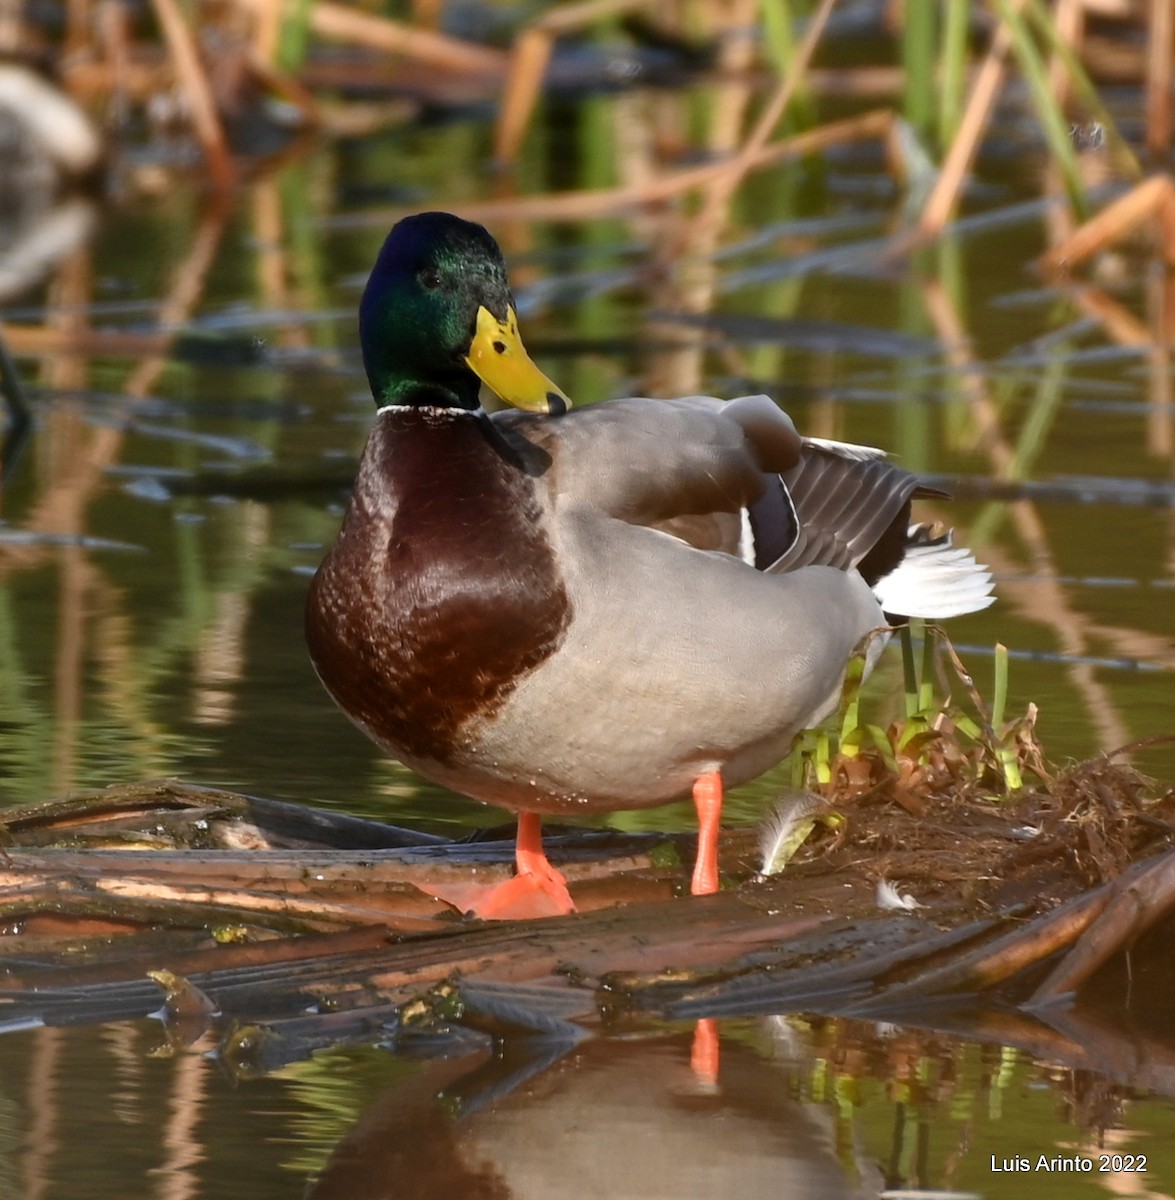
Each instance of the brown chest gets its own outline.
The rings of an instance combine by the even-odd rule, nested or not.
[[[475,721],[492,718],[520,681],[546,659],[562,640],[570,608],[545,530],[533,480],[484,418],[467,415],[389,411],[380,413],[365,450],[352,500],[339,536],[311,584],[305,627],[311,656],[322,681],[340,707],[375,740],[393,752],[448,764],[459,754],[463,732]]]

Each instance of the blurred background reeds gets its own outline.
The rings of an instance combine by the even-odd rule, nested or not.
[[[1175,623],[1174,187],[1171,172],[1175,4],[1147,0],[0,0],[0,805],[167,774],[454,833],[497,817],[410,774],[350,729],[313,678],[300,633],[306,582],[336,530],[371,414],[354,328],[358,293],[390,223],[411,210],[446,208],[486,223],[506,248],[528,348],[580,405],[621,395],[768,392],[811,434],[881,445],[955,499],[927,506],[995,569],[1000,602],[950,629],[979,693],[999,694],[1009,723],[1036,704],[1036,732],[1054,760],[1083,759],[1133,743],[1132,762],[1170,788]],[[1149,1174],[1096,1176],[1119,1195],[1172,1195],[1175,1173],[1170,1104],[1137,1090],[1169,1091],[1169,1015],[1120,1011],[1120,1043],[1102,1025],[1074,1027],[1088,1060],[1061,1059],[1056,1036],[1012,1049],[999,1013],[965,1045],[944,1035],[797,1018],[727,1023],[720,1092],[682,1097],[689,1047],[680,1031],[599,1041],[560,1076],[604,1157],[652,1111],[668,1138],[690,1112],[722,1115],[690,1126],[706,1168],[726,1131],[772,1166],[765,1194],[877,1194],[881,1186],[1066,1198],[1095,1179],[1029,1174],[993,1189],[991,1156],[1114,1149],[1148,1154]],[[197,1052],[155,1059],[155,1030],[120,1023],[83,1031],[7,1028],[0,1042],[0,1195],[276,1197],[319,1173],[321,1194],[405,1194],[400,1163],[473,1163],[462,1194],[499,1195],[523,1135],[508,1136],[512,1111],[533,1128],[545,1111],[520,1099],[518,1063],[496,1063],[516,1090],[498,1119],[457,1125],[435,1095],[469,1064],[416,1065],[372,1048],[337,1048],[242,1088]],[[901,656],[890,654],[861,696],[862,720],[884,729],[904,715]],[[731,798],[729,819],[752,823],[791,778],[788,765]],[[675,808],[609,818],[615,825],[687,829],[693,815]],[[604,1103],[636,1081],[650,1089],[628,1108]],[[500,1078],[480,1076],[462,1094],[501,1096]],[[383,1193],[377,1165],[397,1168]]]

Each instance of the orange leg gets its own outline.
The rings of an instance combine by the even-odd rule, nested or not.
[[[711,894],[718,890],[718,837],[723,798],[722,780],[718,771],[709,771],[698,777],[693,788],[693,797],[699,824],[697,855],[691,883],[691,893],[695,895]]]
[[[516,870],[519,875],[534,874],[546,879],[558,880],[559,884],[565,884],[562,875],[551,866],[542,846],[541,815],[530,812],[520,812],[518,818],[515,855],[516,859]]]
[[[575,910],[563,875],[550,864],[542,847],[540,814],[523,812],[519,816],[515,855],[516,861],[516,875],[511,879],[490,889],[470,907],[477,916],[489,919],[514,919],[566,914]]]

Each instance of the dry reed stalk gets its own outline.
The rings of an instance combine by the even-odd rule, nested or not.
[[[145,79],[132,81],[132,75],[140,74],[131,63],[132,36],[128,8],[117,0],[102,0],[96,15],[96,23],[98,38],[105,62],[88,64],[81,55],[66,58],[64,65],[71,90],[75,96],[87,86],[104,98],[109,97],[110,118],[117,126],[126,121],[129,95],[148,95],[167,86],[163,64],[151,72],[141,72]],[[83,73],[88,66],[95,73],[108,74],[108,79],[89,82]]]
[[[1088,31],[1084,39],[1082,60],[1089,72],[1104,82],[1137,84],[1146,74],[1146,49],[1112,36]]]
[[[122,331],[86,328],[78,329],[59,328],[51,325],[0,324],[0,331],[16,357],[47,358],[66,355],[136,358],[149,354],[165,352],[172,339],[172,335],[163,333],[130,333]]]
[[[100,573],[81,546],[64,545],[58,553],[57,625],[54,646],[54,732],[45,756],[51,766],[54,791],[69,786],[75,774],[84,702],[86,670],[91,661],[87,656],[87,629],[91,628],[100,605],[95,600]],[[50,321],[62,329],[85,330],[93,294],[92,264],[84,250],[59,265],[50,293]],[[78,357],[54,358],[44,364],[42,378],[50,387],[83,390],[88,382],[87,363]],[[76,412],[52,412],[42,436],[48,433],[54,446],[78,445],[78,416]],[[79,507],[63,514],[63,522],[72,534],[80,534],[85,525],[84,511]],[[60,461],[70,461],[69,449]]]
[[[726,162],[679,169],[641,185],[523,196],[452,204],[452,211],[469,219],[487,222],[513,220],[580,221],[664,202],[703,186],[728,167]],[[881,108],[789,137],[764,147],[754,158],[750,168],[757,170],[838,145],[870,137],[887,138],[893,125],[893,111]],[[391,223],[418,210],[411,208],[393,208],[365,214],[359,219],[342,219],[332,222],[333,227]]]
[[[99,62],[77,60],[63,65],[62,75],[71,95],[84,105],[92,100],[112,99],[116,110],[130,98],[142,100],[168,89],[173,79],[173,71],[162,58],[155,62],[130,62],[121,56],[116,57],[108,51],[107,61]]]
[[[264,307],[280,313],[298,305],[297,289],[291,285],[292,274],[288,260],[281,194],[275,177],[271,175],[259,180],[252,190],[251,203],[252,224],[256,247],[257,289]],[[310,344],[309,330],[304,327],[287,327],[277,333],[277,343],[284,348],[306,349]]]
[[[506,87],[494,135],[494,155],[499,164],[510,165],[515,162],[537,101],[556,38],[567,33],[578,31],[598,20],[646,7],[646,0],[581,0],[581,2],[561,5],[534,21],[519,34],[511,52]]]
[[[75,777],[83,708],[86,637],[93,580],[96,570],[92,562],[85,558],[81,547],[75,544],[64,547],[59,560],[57,612],[54,646],[54,701],[53,710],[55,734],[51,750],[46,756],[51,763],[51,786],[55,792],[68,788]],[[80,534],[85,524],[85,513],[79,508],[70,513],[71,533]]]
[[[804,77],[808,64],[823,33],[836,0],[822,0],[820,7],[811,19],[786,75],[779,84],[742,148],[733,159],[723,165],[708,187],[708,194],[696,218],[687,229],[682,249],[702,230],[715,223],[723,207],[755,164]]]
[[[49,307],[46,318],[49,327],[68,335],[83,336],[90,331],[90,315],[94,297],[94,269],[89,247],[84,247],[76,251],[60,263],[49,292]],[[89,384],[89,363],[80,355],[53,356],[45,365],[44,384],[59,392],[83,392]]]
[[[462,73],[500,76],[505,73],[507,59],[504,53],[427,30],[413,28],[397,21],[368,14],[328,0],[321,0],[311,8],[310,27],[315,34],[327,38],[356,43],[393,54],[399,54],[436,67],[440,70]],[[250,5],[257,5],[261,0],[243,0]]]
[[[45,753],[54,788],[67,787],[74,775],[83,705],[86,659],[86,631],[96,613],[95,594],[99,572],[77,544],[63,546],[57,554],[59,587],[54,655],[54,733]],[[81,250],[60,263],[49,292],[49,322],[58,329],[72,331],[86,330],[93,293],[93,271],[88,252]],[[80,444],[78,413],[56,410],[49,413],[41,434],[54,449],[66,451],[56,463],[68,462]],[[52,357],[41,366],[41,381],[51,388],[82,391],[88,380],[86,362],[76,356]],[[62,513],[62,524],[74,535],[84,527],[84,513],[78,508]]]
[[[731,196],[712,211],[710,221],[703,226],[684,216],[677,222],[656,222],[654,233],[656,271],[652,281],[651,299],[654,310],[698,314],[711,311],[719,272],[714,253],[730,222]],[[706,32],[722,46],[717,68],[721,76],[735,81],[718,92],[709,116],[705,147],[708,159],[724,166],[739,148],[753,94],[751,75],[755,51],[752,40],[738,33],[754,26],[759,0],[729,0],[721,11],[712,10],[713,26]],[[702,326],[668,328],[654,319],[649,330],[652,342],[666,345],[649,356],[642,377],[642,392],[651,395],[690,395],[699,392],[703,385],[705,354],[709,338]]]
[[[0,4],[0,55],[16,59],[20,58],[25,42],[23,15],[25,6],[21,3],[5,2]]]
[[[112,582],[107,573],[88,555],[89,567],[87,605],[90,624],[87,652],[81,664],[83,685],[99,689],[105,698],[113,721],[123,730],[128,744],[147,746],[157,737],[158,727],[149,704],[145,702],[145,692],[150,686],[145,679],[137,630],[128,609],[128,595],[125,589]],[[72,788],[76,782],[76,773],[66,784]],[[78,548],[84,556],[89,552]]]
[[[1048,273],[1064,273],[1128,234],[1145,220],[1154,219],[1158,228],[1163,257],[1169,266],[1175,266],[1175,184],[1168,175],[1154,175],[1140,183],[1087,221],[1063,241],[1053,247],[1038,260],[1038,265]]]
[[[284,0],[252,0],[253,33],[252,48],[256,59],[267,64],[275,63],[279,44],[284,5]]]
[[[805,88],[814,95],[828,95],[840,98],[889,98],[896,99],[901,96],[904,88],[904,72],[900,67],[878,66],[845,67],[844,68],[824,67],[809,68],[804,79]]]
[[[210,270],[224,233],[228,218],[225,203],[216,203],[204,213],[194,234],[187,254],[172,275],[168,293],[161,302],[158,320],[163,329],[177,329],[188,319],[203,294]],[[149,394],[167,364],[166,351],[140,363],[125,384],[123,390],[128,397],[139,399]]]
[[[1151,0],[1149,8],[1149,32],[1146,63],[1146,148],[1154,160],[1165,160],[1171,149],[1173,124],[1172,115],[1172,76],[1175,54],[1175,7],[1170,0]]]
[[[523,31],[516,40],[512,51],[506,88],[494,134],[494,156],[497,162],[504,165],[511,165],[515,163],[541,89],[541,85],[553,50],[553,36],[544,29],[533,27]]]
[[[716,72],[721,79],[730,81],[718,90],[709,118],[705,149],[707,157],[712,161],[728,166],[730,155],[738,151],[754,91],[753,69],[756,56],[756,43],[746,32],[754,27],[761,0],[727,0],[723,10],[711,13],[711,26],[707,31],[707,39],[720,45],[720,53],[716,63]]]
[[[1058,0],[1052,16],[1059,38],[1079,56],[1082,52],[1085,29],[1085,17],[1086,9],[1084,0]],[[1048,75],[1050,92],[1063,107],[1068,101],[1072,90],[1070,74],[1060,56],[1054,53],[1049,63]]]
[[[1045,623],[1057,633],[1057,652],[1073,658],[1111,653],[1123,659],[1149,663],[1166,671],[1175,670],[1175,651],[1170,637],[1097,619],[1074,607],[1058,577],[1056,561],[1047,542],[1043,544],[1040,572],[1024,580],[1023,575],[1025,557],[1034,563],[1038,544],[1028,541],[1019,528],[1026,553],[1018,556],[1003,551],[995,540],[985,543],[981,557],[999,581],[1001,607],[1033,623]],[[1098,731],[1093,743],[1099,746],[1127,745],[1114,739],[1119,736],[1132,737],[1111,689],[1097,676],[1097,669],[1084,662],[1066,663],[1073,683],[1088,707],[1088,718]],[[1015,500],[1007,502],[1010,508],[1025,501]]]
[[[922,285],[923,305],[951,365],[955,370],[971,409],[972,420],[980,433],[978,444],[988,456],[995,478],[1014,479],[1015,452],[1003,432],[998,407],[989,390],[982,364],[975,358],[971,338],[946,287],[936,278],[927,278]]]
[[[1082,0],[1089,15],[1114,20],[1129,20],[1137,16],[1139,9],[1139,0]]]
[[[554,36],[558,36],[578,31],[597,21],[635,10],[648,9],[647,0],[576,0],[576,2],[562,4],[548,12],[537,23]]]
[[[987,55],[976,76],[969,100],[935,186],[918,221],[911,239],[901,246],[901,251],[906,252],[939,236],[951,217],[989,121],[1003,82],[1012,41],[1011,30],[1002,22],[997,28]],[[1023,9],[1025,0],[1013,0],[1017,13]]]
[[[87,52],[91,44],[92,30],[97,15],[92,11],[90,0],[66,0],[66,10],[65,33],[63,39],[61,58],[66,60],[78,54]]]
[[[413,22],[418,27],[434,30],[440,27],[443,14],[443,5],[442,0],[413,0],[411,5]]]
[[[1153,264],[1148,276],[1147,299],[1147,314],[1155,343],[1167,347],[1175,346],[1175,273],[1157,264]]]
[[[1154,458],[1171,459],[1175,456],[1175,390],[1172,385],[1171,370],[1172,360],[1171,347],[1175,345],[1175,281],[1170,270],[1150,270],[1147,281],[1147,308],[1151,323],[1152,341],[1148,357],[1148,410],[1146,440],[1147,453]]]
[[[1123,347],[1139,348],[1151,345],[1152,335],[1145,325],[1130,311],[1099,288],[1093,287],[1080,287],[1067,292],[1068,296],[1080,310],[1097,321],[1112,342]]]
[[[186,96],[195,132],[206,158],[213,184],[219,190],[226,190],[233,185],[235,174],[226,139],[194,38],[175,0],[151,0],[172,59],[178,81]]]
[[[317,126],[322,123],[316,99],[310,90],[302,85],[296,78],[274,66],[271,59],[263,59],[254,51],[250,51],[249,66],[258,81],[271,93],[299,110],[307,124]]]

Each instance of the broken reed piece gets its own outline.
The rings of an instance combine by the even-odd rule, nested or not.
[[[641,184],[497,198],[452,204],[452,212],[467,219],[489,224],[514,220],[568,222],[592,219],[658,204],[708,184],[727,164],[708,163],[676,169]],[[833,146],[870,138],[887,139],[895,123],[892,109],[876,109],[781,139],[761,149],[751,167],[756,171],[790,159],[806,156]],[[410,208],[388,208],[364,213],[354,223],[346,218],[333,223],[336,228],[373,223],[390,224],[417,210]]]
[[[1175,183],[1168,174],[1156,174],[1142,181],[1085,222],[1069,236],[1040,257],[1037,266],[1049,273],[1065,272],[1130,234],[1146,221],[1154,221],[1163,258],[1167,266],[1175,266]]]
[[[359,44],[388,53],[402,55],[445,71],[501,76],[505,74],[507,59],[503,52],[424,29],[418,29],[390,19],[371,15],[338,3],[320,2],[314,4],[310,16],[310,31],[321,37]],[[252,7],[260,0],[243,0]]]
[[[530,121],[553,49],[554,37],[542,28],[533,27],[523,31],[516,40],[511,56],[507,86],[494,133],[494,157],[499,165],[508,166],[516,162],[525,133]]]
[[[1148,19],[1149,23],[1146,60],[1146,147],[1154,161],[1164,161],[1170,153],[1173,129],[1171,85],[1172,72],[1175,67],[1175,8],[1169,0],[1150,0]]]
[[[255,61],[271,65],[277,63],[284,7],[284,0],[251,0],[248,6],[251,12],[252,22],[252,48]]]
[[[964,183],[989,123],[1003,85],[1012,39],[1008,26],[1001,22],[997,27],[987,54],[974,79],[969,99],[935,185],[911,234],[902,240],[895,254],[909,252],[939,237],[955,210]]]
[[[584,0],[584,2],[560,5],[528,25],[517,37],[510,55],[505,91],[494,133],[494,158],[501,167],[515,164],[536,104],[556,40],[560,35],[581,30],[596,21],[631,11],[638,11],[646,6],[646,0]]]
[[[732,158],[723,164],[708,188],[708,192],[696,217],[689,223],[677,251],[683,253],[692,241],[717,222],[721,212],[769,144],[769,140],[804,78],[805,73],[830,17],[835,0],[822,0],[820,7],[809,21],[802,41],[784,75],[743,145]]]
[[[178,81],[186,96],[194,130],[208,164],[210,177],[217,190],[227,191],[235,181],[236,175],[226,138],[194,37],[175,0],[151,0],[171,56]]]

